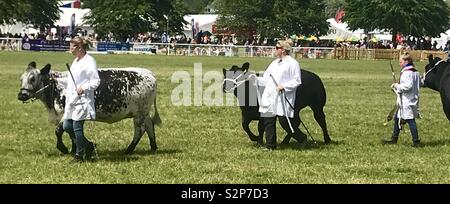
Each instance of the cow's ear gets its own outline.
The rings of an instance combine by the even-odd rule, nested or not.
[[[244,71],[248,71],[249,69],[250,64],[247,62],[242,65],[242,70]]]
[[[428,56],[429,64],[432,64],[434,59],[433,60],[433,55],[431,54],[429,55]]]
[[[35,69],[36,67],[36,62],[32,61],[34,62],[29,63],[27,70]]]
[[[51,67],[50,63],[49,65],[48,63],[45,67],[40,70],[40,74],[43,75],[48,75],[50,71]]]

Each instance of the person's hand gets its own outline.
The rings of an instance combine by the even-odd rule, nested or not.
[[[284,86],[282,85],[278,85],[277,90],[279,92],[284,91]]]
[[[79,96],[83,94],[84,92],[85,91],[81,88],[78,88],[77,91],[77,93]]]
[[[391,85],[391,89],[394,90],[396,90],[398,85],[398,83],[395,83]]]

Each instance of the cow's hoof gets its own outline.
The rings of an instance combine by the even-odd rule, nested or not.
[[[67,148],[68,147],[66,147],[63,145],[57,145],[57,149],[63,154],[69,154],[69,152]]]
[[[331,144],[332,140],[330,139],[325,139],[324,142],[326,144]]]
[[[150,150],[150,154],[152,155],[156,155],[157,154],[157,150]]]

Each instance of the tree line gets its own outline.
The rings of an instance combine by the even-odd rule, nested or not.
[[[191,22],[184,22],[183,15],[201,12],[206,5],[213,3],[219,17],[217,23],[219,29],[234,32],[244,36],[257,34],[262,37],[280,37],[294,35],[326,35],[328,31],[328,26],[326,19],[333,17],[338,8],[344,8],[345,12],[344,20],[352,30],[363,29],[367,31],[378,30],[390,31],[394,36],[398,33],[405,35],[417,37],[427,36],[436,37],[450,28],[449,14],[449,2],[442,0],[415,1],[405,0],[300,0],[202,0],[198,1],[188,0],[82,0],[83,7],[91,10],[84,20],[101,36],[111,33],[121,38],[125,38],[146,32],[153,32],[162,33],[168,31],[171,35],[183,32],[183,26]],[[1,0],[0,5],[0,24],[13,24],[18,22],[44,28],[52,26],[59,17],[59,1],[55,0],[38,1],[32,0]]]

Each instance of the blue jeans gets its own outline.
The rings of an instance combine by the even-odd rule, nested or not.
[[[64,130],[69,134],[71,138],[75,138],[76,150],[76,155],[82,157],[85,151],[85,147],[89,144],[89,141],[85,138],[84,133],[84,120],[80,121],[76,121],[69,119],[68,120],[64,120],[63,127]]]
[[[417,125],[415,119],[408,119],[410,120],[405,120],[409,127],[411,132],[413,142],[416,143],[420,142],[419,138],[418,133]],[[397,117],[395,117],[394,121],[394,129],[392,137],[394,138],[398,138],[400,133],[400,129],[398,123],[399,125],[399,118]]]

